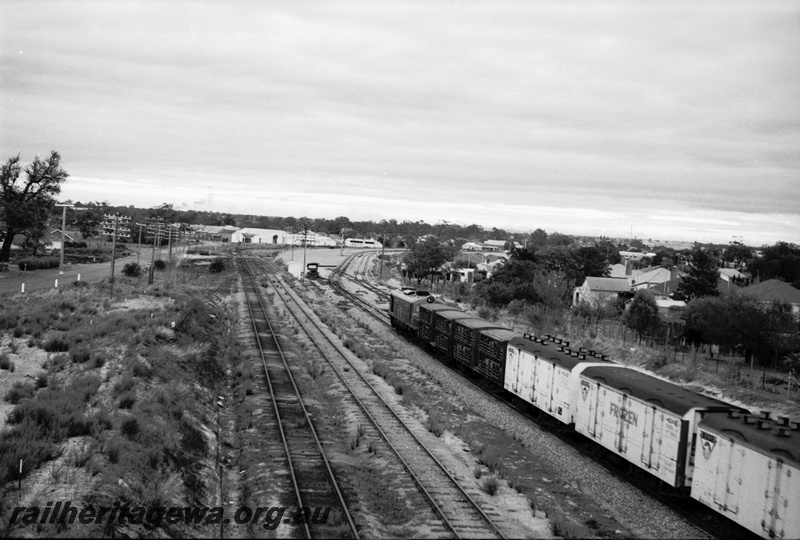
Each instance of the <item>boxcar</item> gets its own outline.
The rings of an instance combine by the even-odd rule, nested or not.
[[[570,350],[558,343],[526,334],[511,339],[508,344],[503,388],[528,403],[566,424],[574,424],[575,404],[574,388],[576,376],[572,374],[577,365],[594,365],[603,359],[590,355],[576,353],[573,355]]]
[[[731,520],[765,538],[793,539],[800,538],[800,430],[797,423],[783,417],[777,422],[770,422],[764,413],[760,418],[733,410],[726,413],[707,414],[699,423],[691,496]]]
[[[435,313],[434,318],[433,347],[445,355],[448,359],[452,359],[453,333],[455,320],[468,319],[475,319],[482,320],[475,316],[459,311],[442,310]]]
[[[497,329],[502,329],[503,327],[491,322],[478,318],[454,320],[452,354],[453,360],[473,370],[477,360],[478,338],[480,330]]]
[[[507,345],[510,340],[520,336],[518,332],[503,328],[497,329],[487,329],[479,331],[477,357],[473,369],[491,382],[502,388],[503,386],[505,371],[506,353]]]
[[[417,336],[422,342],[434,345],[434,326],[435,314],[441,311],[455,311],[460,312],[458,308],[439,303],[425,303],[419,305]]]
[[[434,301],[434,297],[427,291],[420,291],[409,288],[405,288],[391,292],[389,307],[389,315],[392,326],[406,332],[416,334],[418,322],[418,309],[421,304]]]
[[[581,369],[577,386],[573,390],[576,394],[575,430],[675,488],[688,488],[691,484],[693,468],[693,442],[701,416],[708,412],[726,412],[734,407],[721,401],[707,397],[632,368],[616,365],[599,366],[595,365]]]

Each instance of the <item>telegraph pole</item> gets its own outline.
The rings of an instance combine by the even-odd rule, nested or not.
[[[385,245],[386,241],[385,236],[385,231],[384,231],[381,236],[382,240],[382,246],[380,258],[380,267],[379,280],[382,280],[383,268],[383,261],[385,250]]]
[[[60,253],[60,257],[59,274],[63,276],[64,270],[64,255],[66,240],[65,230],[66,222],[66,213],[67,207],[74,207],[74,204],[61,203],[59,204],[55,204],[55,206],[62,206],[62,224],[61,231],[62,243]]]
[[[116,246],[117,234],[117,230],[119,214],[115,212],[114,219],[114,224],[112,244],[111,268],[110,289],[110,298],[113,300],[115,266]]]
[[[152,284],[154,280],[154,268],[156,248],[155,247],[156,241],[160,241],[160,222],[157,222],[156,230],[151,257],[151,262],[149,271],[148,284]]]
[[[308,223],[304,222],[303,253],[303,266],[301,269],[301,281],[303,281],[305,276],[306,268],[306,261],[307,239],[307,235]]]

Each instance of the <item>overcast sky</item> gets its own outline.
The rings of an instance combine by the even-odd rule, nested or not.
[[[57,149],[70,176],[62,192],[64,199],[150,207],[167,201],[177,208],[279,216],[444,221],[526,231],[540,228],[561,233],[727,242],[736,239],[755,246],[782,240],[800,243],[800,1],[567,2],[507,1],[334,2],[270,1],[232,2],[2,1],[0,11],[0,160],[19,154],[24,163]]]

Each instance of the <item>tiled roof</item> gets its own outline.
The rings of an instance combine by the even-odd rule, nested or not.
[[[590,277],[586,277],[586,283],[590,289],[595,292],[629,292],[631,289],[627,278]]]
[[[772,279],[739,289],[740,293],[747,296],[762,302],[770,302],[777,301],[792,304],[800,304],[800,291],[787,283],[777,279]]]

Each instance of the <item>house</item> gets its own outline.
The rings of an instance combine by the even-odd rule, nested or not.
[[[225,226],[195,225],[193,228],[197,239],[203,240],[223,242],[231,242],[234,234],[239,230],[237,227]]]
[[[506,241],[500,240],[486,240],[483,245],[484,245],[484,251],[505,251]]]
[[[468,242],[464,244],[463,244],[461,248],[462,251],[482,251],[483,249],[483,245],[479,243],[473,242]]]
[[[776,279],[771,279],[750,286],[739,288],[738,291],[741,295],[751,298],[762,304],[770,304],[778,302],[790,305],[793,313],[800,316],[800,291],[789,284],[783,281]]]
[[[649,289],[655,292],[668,295],[674,293],[677,289],[680,282],[680,277],[676,267],[669,269],[662,267],[654,267],[632,274],[630,277],[631,290]]]
[[[576,287],[573,294],[573,306],[583,302],[596,306],[609,299],[615,299],[621,296],[627,297],[631,295],[631,287],[627,278],[595,277],[586,277],[584,282],[580,287]]]
[[[657,255],[653,252],[644,252],[622,251],[618,251],[623,260],[633,260],[637,261],[641,260],[646,257],[651,258],[651,259]]]

